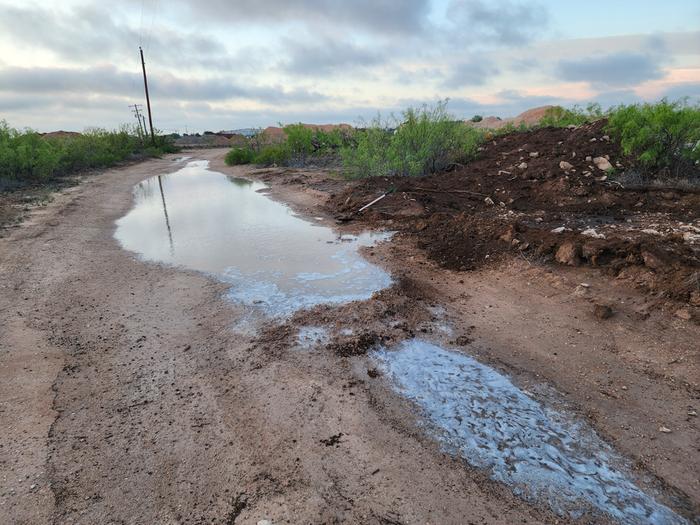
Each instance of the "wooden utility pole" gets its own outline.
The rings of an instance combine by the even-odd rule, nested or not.
[[[144,138],[147,133],[145,126],[145,121],[143,127],[142,124],[141,115],[139,111],[139,107],[141,107],[141,104],[135,104],[128,107],[132,108],[138,123],[138,129],[139,135],[143,143]]]
[[[145,91],[147,106],[150,128],[150,132],[153,145],[155,146],[155,139],[153,126],[149,94],[148,87],[146,71],[144,58],[143,51],[141,47],[139,47],[143,73]]]

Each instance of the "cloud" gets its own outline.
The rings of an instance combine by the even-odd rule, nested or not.
[[[24,47],[46,50],[70,62],[101,61],[112,59],[123,60],[128,57],[133,61],[134,67],[138,65],[138,45],[141,35],[137,29],[116,20],[111,9],[100,5],[83,5],[64,11],[56,11],[34,6],[25,7],[3,6],[0,28],[4,34],[12,38],[13,44],[22,43]],[[161,27],[149,34],[147,47],[151,55],[157,56],[160,64],[189,68],[194,66],[221,69],[240,67],[245,61],[245,55],[231,57],[221,42],[211,37],[167,27]],[[41,20],[42,28],[37,32],[37,20]]]
[[[567,81],[580,82],[589,82],[596,87],[601,88],[633,86],[646,81],[663,78],[665,74],[661,68],[659,59],[655,56],[643,53],[628,51],[624,51],[597,57],[589,57],[578,59],[565,59],[558,62],[556,69],[559,78]]]
[[[501,1],[485,2],[481,0],[452,0],[448,7],[448,18],[453,21],[465,39],[475,42],[510,46],[523,44],[532,40],[537,34],[541,33],[548,22],[548,12],[540,5],[536,3],[517,3],[509,1]]]
[[[346,28],[379,34],[407,34],[422,32],[430,7],[430,0],[403,0],[399,2],[392,0],[238,0],[234,3],[227,0],[209,0],[205,2],[198,0],[175,0],[187,9],[189,16],[207,19],[218,23],[239,24],[258,23],[267,27],[276,23],[299,23],[317,29]]]
[[[116,95],[124,97],[142,98],[141,86],[142,78],[140,74],[121,71],[113,66],[101,66],[81,69],[65,68],[25,68],[11,67],[0,69],[0,91],[18,93],[82,94],[86,96],[105,95]],[[241,84],[227,78],[187,79],[168,74],[162,74],[149,79],[149,86],[152,97],[185,101],[220,101],[236,99],[246,99],[270,104],[319,102],[329,100],[328,96],[302,88],[286,89],[280,86],[272,86]]]
[[[314,42],[297,42],[288,38],[283,41],[285,48],[289,53],[289,59],[282,65],[287,72],[298,75],[325,76],[332,75],[339,72],[346,72],[350,69],[369,67],[381,63],[385,60],[378,51],[359,47],[351,43],[326,37]]]
[[[499,69],[492,63],[486,60],[476,60],[474,59],[462,62],[452,67],[442,83],[444,87],[450,89],[456,89],[467,86],[478,86],[486,84],[490,79],[499,73]]]

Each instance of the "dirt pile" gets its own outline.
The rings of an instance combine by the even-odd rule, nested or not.
[[[475,123],[470,121],[465,121],[477,128],[484,129],[499,129],[511,124],[517,127],[523,124],[527,126],[532,126],[538,124],[545,115],[549,109],[553,108],[555,106],[547,105],[528,110],[515,117],[507,118],[503,119],[498,117],[492,116],[487,117],[480,121]]]
[[[472,270],[507,255],[548,261],[562,265],[599,267],[651,293],[661,301],[671,299],[700,307],[700,192],[671,189],[630,189],[615,181],[615,175],[631,168],[631,160],[622,154],[618,145],[605,132],[605,120],[575,128],[545,128],[495,137],[484,144],[477,159],[454,171],[420,178],[388,178],[363,180],[329,199],[329,206],[340,217],[371,223],[383,223],[414,236],[418,245],[442,266],[456,270]],[[356,211],[385,192],[391,193],[361,214]]]

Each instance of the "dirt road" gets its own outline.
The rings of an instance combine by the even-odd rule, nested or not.
[[[477,470],[443,452],[420,430],[410,406],[392,393],[381,377],[370,377],[365,356],[342,356],[342,352],[304,353],[287,351],[286,343],[305,314],[247,339],[229,330],[241,311],[222,298],[225,286],[201,274],[141,262],[114,241],[114,222],[130,209],[134,183],[173,169],[168,158],[106,172],[65,193],[0,242],[0,523],[254,523],[265,518],[275,523],[566,523],[546,509],[527,504]],[[419,330],[428,306],[442,305],[473,355],[511,374],[520,385],[546,383],[554,387],[649,478],[665,502],[688,517],[698,513],[700,498],[697,418],[688,415],[698,409],[698,326],[657,313],[642,322],[631,315],[637,296],[579,268],[556,272],[524,262],[461,274],[435,268],[409,240],[400,239],[367,252],[370,259],[388,268],[403,285],[354,308],[350,323],[370,327],[378,308],[397,307],[411,330]],[[324,198],[340,184],[323,178],[316,186],[281,178],[270,192],[302,213],[322,215]],[[589,313],[590,299],[572,293],[583,278],[593,283],[591,294],[615,299],[621,311],[603,324]],[[245,174],[222,166],[223,149],[193,153],[223,172]],[[328,324],[341,323],[348,312],[345,307],[316,310]]]

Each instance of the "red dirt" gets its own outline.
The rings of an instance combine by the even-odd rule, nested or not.
[[[611,180],[612,176],[595,166],[593,158],[604,157],[619,171],[631,167],[631,161],[620,153],[619,146],[605,135],[605,120],[574,129],[547,128],[497,137],[485,144],[477,160],[454,171],[421,178],[388,178],[363,180],[333,196],[327,206],[342,219],[351,219],[365,223],[389,223],[389,227],[415,236],[418,244],[434,260],[450,270],[472,270],[507,254],[530,259],[535,257],[570,266],[588,265],[602,269],[653,295],[655,302],[662,304],[669,300],[688,308],[692,317],[698,318],[700,300],[700,193],[675,189],[629,190]],[[394,192],[361,214],[356,210],[392,188]]]

